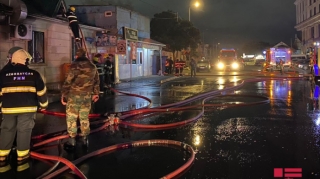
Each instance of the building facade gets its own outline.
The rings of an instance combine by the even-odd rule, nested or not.
[[[90,6],[80,5],[82,6],[72,5],[76,7],[76,14],[80,22],[87,25],[99,27],[105,29],[103,32],[98,32],[96,36],[96,41],[97,53],[103,54],[105,53],[114,55],[115,72],[116,80],[126,79],[143,76],[156,75],[160,69],[164,69],[164,65],[165,59],[162,55],[162,49],[165,45],[150,39],[150,18],[149,18],[138,13],[118,6]]]
[[[296,7],[296,21],[297,25],[295,26],[296,30],[301,32],[302,36],[302,47],[301,51],[305,53],[307,48],[311,46],[316,42],[320,42],[320,1],[318,0],[296,0],[294,3]]]
[[[31,54],[33,58],[30,62],[29,67],[38,71],[42,76],[49,90],[56,90],[61,88],[61,84],[64,80],[65,74],[63,68],[62,68],[64,64],[70,64],[75,55],[75,47],[73,39],[73,35],[66,21],[32,12],[28,10],[28,14],[17,23],[9,25],[4,22],[0,27],[0,63],[1,69],[7,62],[8,51],[13,47],[17,46],[27,50]],[[80,26],[85,37],[94,39],[97,31],[104,30],[100,28],[83,25]],[[96,46],[89,41],[85,41],[87,48],[90,53],[96,53],[97,51]],[[18,29],[24,29],[25,33],[20,33]],[[25,5],[22,1],[15,1],[15,3],[22,3]],[[31,7],[28,3],[26,7],[30,8]]]

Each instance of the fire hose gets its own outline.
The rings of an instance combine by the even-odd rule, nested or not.
[[[260,79],[253,79],[243,80],[240,84],[221,90],[204,93],[179,102],[164,105],[154,108],[150,108],[151,105],[151,100],[143,96],[129,93],[121,92],[120,93],[127,95],[139,97],[149,101],[150,103],[147,107],[129,111],[122,112],[122,116],[109,116],[107,120],[95,121],[95,123],[104,123],[103,125],[91,131],[91,133],[97,132],[103,130],[108,126],[117,125],[127,126],[135,128],[146,129],[164,129],[182,126],[196,121],[203,115],[206,107],[230,107],[254,105],[261,104],[269,102],[269,98],[261,96],[251,95],[221,95],[221,93],[232,91],[242,87],[245,83],[250,82],[273,80],[278,80],[284,78]],[[192,165],[194,161],[195,154],[191,146],[188,145],[181,142],[168,140],[145,140],[141,141],[138,141],[110,146],[88,154],[72,162],[58,156],[53,156],[41,154],[32,150],[31,155],[33,158],[51,160],[64,163],[66,166],[49,174],[55,167],[53,167],[43,174],[44,178],[51,178],[56,176],[69,169],[70,169],[81,178],[87,178],[76,166],[78,164],[89,158],[105,153],[122,149],[126,149],[135,147],[158,146],[164,145],[168,146],[177,146],[189,152],[191,155],[188,161],[182,167],[161,178],[172,178],[178,175]],[[143,124],[138,124],[124,121],[122,120],[135,115],[146,113],[163,112],[172,112],[184,110],[196,109],[200,110],[201,107],[201,111],[196,116],[186,120],[173,123],[153,125]],[[208,100],[214,98],[229,97],[249,97],[261,99],[261,101],[249,103],[233,104],[204,104]],[[67,138],[68,138],[68,135],[61,135],[62,131],[52,135],[58,135],[48,139],[47,139],[33,145],[33,148],[37,148],[49,143]],[[57,116],[65,116],[65,113],[46,111],[40,111],[40,113]],[[181,106],[200,99],[203,99],[201,104],[197,105],[178,107],[174,106]],[[90,118],[97,118],[101,116],[100,114],[90,114]],[[33,139],[40,139],[50,135],[43,135],[41,136],[34,136]],[[114,89],[110,89],[117,92],[120,92]],[[300,78],[290,78],[293,79],[302,79]]]

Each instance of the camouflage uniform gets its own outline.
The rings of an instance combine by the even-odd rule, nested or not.
[[[90,114],[91,104],[91,95],[87,95],[83,96],[75,95],[77,96],[72,96],[68,97],[67,106],[66,104],[67,122],[67,130],[69,134],[71,137],[75,137],[77,134],[77,119],[79,115],[81,134],[82,136],[86,136],[90,134],[90,124],[88,118],[89,112]]]
[[[91,95],[99,95],[99,75],[95,66],[87,57],[81,56],[76,59],[71,65],[62,89],[62,96],[67,98],[66,115],[67,113],[66,119],[69,136],[73,138],[77,135],[77,118],[79,117],[81,128],[80,126],[82,136],[87,136],[90,132],[90,125],[88,116],[91,108]]]

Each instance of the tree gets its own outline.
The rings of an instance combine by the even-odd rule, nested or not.
[[[170,50],[173,52],[179,51],[183,49],[187,49],[189,46],[193,49],[197,48],[197,47],[201,40],[200,31],[193,26],[193,24],[188,21],[178,18],[174,12],[170,11],[166,11],[159,13],[154,15],[154,16],[151,20],[151,25],[150,23],[151,31],[151,38],[158,41],[163,43],[169,46]]]

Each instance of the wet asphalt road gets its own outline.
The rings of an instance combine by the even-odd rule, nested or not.
[[[194,179],[267,179],[274,178],[274,168],[303,168],[303,178],[320,178],[320,124],[318,100],[314,99],[314,88],[307,79],[294,80],[286,77],[299,76],[291,72],[281,76],[278,72],[270,72],[264,73],[258,72],[259,67],[251,66],[240,72],[224,72],[200,73],[194,78],[187,76],[181,77],[163,84],[158,83],[163,77],[150,78],[117,85],[118,90],[146,96],[152,100],[152,107],[177,102],[208,91],[219,90],[231,85],[238,85],[242,79],[256,78],[267,79],[271,77],[284,77],[284,79],[245,83],[243,87],[233,92],[240,97],[212,98],[206,103],[227,103],[240,104],[259,101],[260,99],[240,96],[246,94],[270,97],[270,102],[265,104],[241,107],[206,109],[205,114],[197,122],[173,129],[152,131],[141,131],[133,129],[121,128],[116,132],[108,129],[89,136],[90,145],[87,151],[82,149],[80,143],[74,155],[63,152],[62,156],[70,160],[74,160],[86,154],[108,146],[130,141],[154,139],[170,139],[184,142],[193,146],[197,153],[193,166],[179,178]],[[173,171],[185,163],[190,155],[181,149],[165,147],[144,147],[124,150],[91,158],[78,166],[89,179],[155,178],[159,178]],[[150,104],[145,100],[118,94],[107,94],[95,105],[95,113],[103,113],[113,111],[120,112],[143,107]],[[135,123],[157,124],[168,123],[188,119],[198,114],[200,110],[185,110],[180,112],[157,113],[150,115],[139,115],[133,118]],[[34,135],[59,131],[65,129],[65,120],[62,118],[38,114]],[[31,170],[25,172],[25,178],[28,172],[32,172],[31,177],[35,178],[50,168],[50,165],[36,160],[31,160]],[[51,105],[49,110],[64,111],[64,107],[57,103]],[[58,155],[57,147],[43,151],[46,154]],[[69,173],[65,173],[61,178],[77,178]],[[200,104],[200,101],[195,101],[194,104]]]

